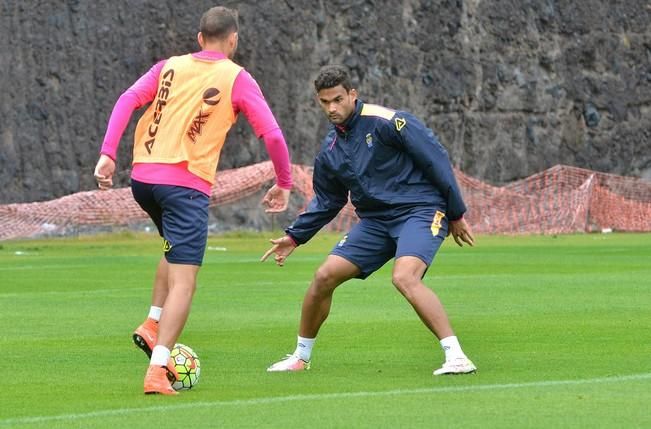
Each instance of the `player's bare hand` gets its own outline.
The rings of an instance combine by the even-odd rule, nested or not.
[[[98,184],[99,190],[105,190],[110,189],[113,185],[112,177],[113,177],[115,170],[115,161],[106,155],[102,154],[99,159],[94,171],[94,176]]]
[[[262,200],[262,204],[268,208],[264,211],[267,213],[277,213],[285,211],[287,209],[289,201],[290,190],[281,188],[274,184],[267,192]]]
[[[275,254],[275,261],[278,266],[283,266],[286,258],[292,253],[296,246],[295,242],[288,236],[283,237],[278,239],[271,239],[270,241],[273,245],[262,257],[259,261],[264,262],[271,254]]]
[[[474,237],[470,227],[465,220],[464,218],[454,221],[449,221],[448,231],[448,235],[452,235],[452,236],[457,244],[462,247],[464,242],[471,246],[475,245],[474,244]]]

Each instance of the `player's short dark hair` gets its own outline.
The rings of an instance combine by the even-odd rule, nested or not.
[[[237,32],[239,28],[238,17],[238,11],[221,6],[216,6],[206,11],[202,16],[200,20],[200,31],[205,39],[214,39],[223,40],[232,33]]]
[[[322,67],[314,82],[314,86],[317,93],[323,89],[333,88],[341,84],[348,93],[352,88],[352,82],[348,71],[344,66],[338,65],[330,65]]]

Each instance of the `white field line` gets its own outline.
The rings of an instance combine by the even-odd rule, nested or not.
[[[13,271],[36,270],[44,271],[47,270],[56,270],[74,268],[89,268],[93,266],[90,264],[71,264],[67,265],[63,264],[42,265],[34,264],[24,265],[8,266],[0,267],[0,271]]]
[[[37,269],[41,271],[48,270],[56,270],[74,268],[91,268],[95,265],[91,263],[85,264],[52,264],[44,265],[36,263],[35,264],[4,266],[0,266],[0,271],[14,271],[35,270]],[[204,265],[214,265],[240,263],[254,263],[263,264],[258,257],[246,258],[221,258],[213,260],[206,257],[204,260]],[[306,257],[305,256],[292,258],[291,261],[306,261],[325,260],[325,255],[322,256]],[[269,265],[273,264],[272,260],[264,262]],[[133,258],[137,258],[139,256],[133,256]]]
[[[134,408],[123,408],[93,411],[94,412],[13,418],[0,420],[0,426],[9,426],[40,423],[74,421],[104,417],[119,417],[135,414],[164,412],[194,409],[228,407],[241,407],[301,401],[314,401],[380,397],[423,394],[465,392],[473,392],[530,388],[612,383],[645,380],[651,380],[651,372],[631,375],[572,380],[557,380],[522,383],[495,384],[440,387],[412,389],[401,389],[382,391],[366,391],[314,394],[267,397],[237,400],[198,402],[154,406]]]
[[[73,295],[77,297],[87,295],[101,295],[105,294],[113,296],[118,292],[120,296],[129,295],[133,292],[151,291],[151,287],[126,287],[124,288],[91,289],[89,290],[59,291],[39,291],[17,292],[8,292],[6,293],[0,292],[0,299],[9,298],[13,298],[28,297],[32,295],[44,296]]]
[[[116,293],[120,296],[130,295],[133,292],[151,291],[151,287],[125,287],[123,288],[112,288],[100,289],[78,290],[54,291],[39,291],[17,292],[0,292],[0,299],[6,298],[27,297],[31,295],[36,295],[40,296],[49,295],[72,295],[76,296],[91,295],[98,295],[107,294],[112,295]],[[297,284],[300,285],[309,285],[309,281],[301,280],[282,281],[283,285]],[[256,286],[274,286],[278,284],[278,282],[270,281],[255,281]],[[203,288],[210,287],[198,283],[197,288]]]

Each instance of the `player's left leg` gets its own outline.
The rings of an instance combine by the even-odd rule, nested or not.
[[[414,256],[403,256],[396,259],[393,270],[392,277],[393,284],[412,306],[425,325],[440,339],[454,335],[452,328],[444,308],[437,295],[422,282],[422,278],[428,266],[419,258]]]
[[[168,272],[169,264],[164,255],[159,262],[157,269],[153,287],[151,306],[148,316],[142,324],[136,328],[133,334],[133,340],[135,344],[144,351],[148,358],[151,358],[152,351],[157,341],[159,322],[162,315],[162,311],[168,292]]]
[[[150,358],[154,347],[157,341],[158,329],[158,324],[161,317],[162,309],[166,299],[168,290],[168,263],[164,255],[160,260],[157,268],[153,285],[151,305],[148,316],[143,323],[136,328],[132,336],[135,344]],[[134,179],[131,183],[131,187],[134,198],[143,210],[147,213],[154,224],[157,228],[160,236],[164,238],[163,227],[163,209],[157,200],[154,190],[156,185],[149,184],[140,182]]]
[[[392,277],[393,284],[412,306],[427,328],[438,338],[445,353],[446,360],[442,368],[436,371],[434,375],[468,373],[476,371],[476,367],[465,355],[455,335],[443,305],[437,295],[423,283],[422,278],[447,234],[447,226],[442,212],[428,209],[423,209],[409,214],[402,225],[395,228],[399,235]]]
[[[152,185],[151,194],[161,211],[160,222],[164,241],[165,263],[160,261],[152,297],[153,302],[164,301],[157,334],[156,344],[153,348],[150,360],[150,367],[145,378],[145,393],[158,393],[169,394],[170,384],[160,381],[161,368],[165,369],[171,382],[179,377],[170,359],[170,352],[181,333],[187,320],[196,286],[196,277],[202,263],[207,240],[208,196],[198,191],[183,187],[163,185]]]

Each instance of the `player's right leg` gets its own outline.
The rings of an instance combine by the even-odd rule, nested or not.
[[[329,255],[324,263],[317,269],[312,282],[305,294],[302,308],[299,335],[306,338],[315,338],[321,326],[328,316],[331,307],[334,290],[342,283],[352,278],[359,276],[360,270],[356,265],[343,257],[336,255]]]
[[[297,371],[309,369],[312,347],[321,326],[328,316],[332,302],[332,298],[335,288],[342,283],[352,278],[359,278],[363,279],[378,269],[393,257],[395,245],[381,222],[366,218],[355,225],[351,230],[334,248],[326,260],[316,272],[313,280],[304,297],[297,346],[293,354],[267,368],[269,372],[284,371]]]
[[[200,266],[188,264],[176,264],[170,263],[168,271],[169,281],[169,290],[160,320],[158,337],[151,356],[150,365],[162,367],[166,369],[168,379],[172,383],[179,378],[173,362],[170,357],[170,351],[174,346],[184,327],[189,314],[193,296],[196,288],[196,279]]]
[[[307,290],[303,301],[297,346],[294,352],[270,366],[266,371],[271,372],[300,371],[309,370],[312,346],[321,326],[327,318],[331,307],[333,294],[337,286],[350,279],[358,276],[360,272],[358,267],[341,256],[329,255],[324,263],[317,269],[312,282]]]
[[[168,378],[166,368],[156,365],[150,365],[147,370],[144,381],[144,394],[153,394],[174,395],[179,394],[172,387]]]
[[[171,349],[180,335],[187,320],[189,314],[193,296],[196,288],[196,278],[200,267],[196,265],[186,264],[179,264],[169,263],[169,290],[167,298],[164,305],[159,327],[157,345],[162,345]]]

